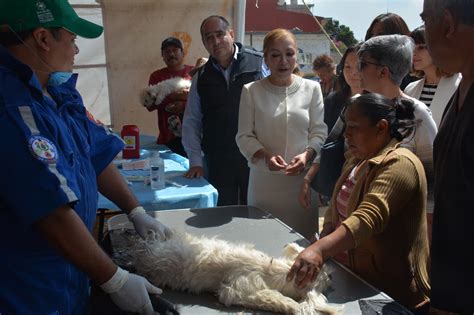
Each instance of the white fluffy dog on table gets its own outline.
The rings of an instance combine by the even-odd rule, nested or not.
[[[286,277],[297,255],[303,248],[293,242],[283,249],[284,258],[273,258],[255,249],[251,245],[241,244],[235,244],[215,238],[198,237],[185,233],[175,232],[170,239],[165,241],[141,242],[136,244],[135,265],[137,271],[157,286],[166,286],[174,290],[186,291],[197,294],[204,292],[211,292],[216,293],[220,302],[227,306],[236,305],[282,313],[307,315],[316,314],[338,314],[343,308],[339,306],[328,304],[326,298],[322,293],[329,281],[328,275],[322,269],[313,285],[304,289],[297,289],[293,281],[287,282]]]

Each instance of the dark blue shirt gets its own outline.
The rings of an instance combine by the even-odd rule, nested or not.
[[[98,195],[96,178],[123,147],[122,140],[108,131],[105,127],[97,125],[88,118],[81,97],[75,87],[77,75],[73,75],[67,82],[55,87],[48,85],[47,90],[51,97],[45,96],[37,77],[30,68],[13,57],[4,47],[0,46],[0,163],[2,170],[0,177],[0,314],[84,314],[89,289],[87,276],[57,253],[34,228],[33,223],[64,205],[71,206],[91,231],[95,221]]]

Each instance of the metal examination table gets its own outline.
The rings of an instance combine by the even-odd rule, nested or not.
[[[296,241],[304,247],[309,244],[306,240],[287,226],[267,213],[257,208],[244,206],[221,207],[200,209],[188,209],[148,212],[153,216],[157,217],[162,222],[170,227],[196,235],[215,236],[227,240],[254,244],[256,248],[275,257],[281,256],[281,251],[285,244]],[[331,288],[325,294],[330,302],[346,305],[342,314],[365,314],[360,307],[359,300],[376,300],[383,304],[389,303],[389,307],[393,306],[392,299],[358,277],[349,270],[333,260],[329,260],[327,264],[332,280]],[[196,295],[180,292],[175,292],[164,289],[163,297],[177,305],[181,314],[205,315],[214,314],[271,314],[263,311],[246,309],[242,307],[235,306],[228,308],[219,303],[216,297],[211,294]],[[112,228],[133,228],[126,221],[124,216],[122,220],[115,218]],[[111,233],[112,248],[114,248],[114,233]],[[402,309],[402,313],[407,310]]]

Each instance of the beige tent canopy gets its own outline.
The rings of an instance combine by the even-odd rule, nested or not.
[[[75,72],[79,73],[78,87],[83,97],[85,106],[96,118],[118,131],[126,124],[135,124],[139,126],[142,133],[155,135],[158,131],[156,113],[150,113],[139,104],[138,97],[140,90],[147,86],[150,73],[164,66],[161,56],[160,45],[162,40],[169,36],[175,36],[182,40],[186,54],[185,63],[193,65],[197,58],[208,55],[202,44],[199,32],[199,27],[203,19],[212,14],[224,15],[233,26],[237,39],[241,42],[244,32],[245,0],[100,0],[69,0],[80,16],[104,26],[104,34],[97,39],[92,40],[79,38],[77,42],[80,51],[75,60]]]

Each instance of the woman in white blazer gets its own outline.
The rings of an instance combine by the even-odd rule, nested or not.
[[[292,73],[296,65],[297,48],[294,35],[286,29],[275,29],[266,35],[263,46],[265,62],[271,71],[269,77],[245,85],[242,90],[239,112],[239,121],[236,142],[242,154],[247,158],[250,169],[248,193],[248,204],[267,211],[307,238],[310,239],[318,229],[318,213],[316,201],[308,211],[298,204],[299,189],[303,181],[304,171],[311,164],[314,157],[320,153],[320,149],[327,136],[327,128],[323,120],[324,116],[323,99],[319,83],[304,79]]]
[[[413,67],[417,76],[422,78],[419,80],[411,83],[405,88],[404,93],[425,103],[430,108],[434,120],[438,127],[439,127],[443,113],[445,108],[458,86],[462,76],[459,73],[455,74],[449,74],[443,71],[434,64],[425,44],[424,25],[415,29],[410,35],[415,40],[415,47],[413,57]]]

